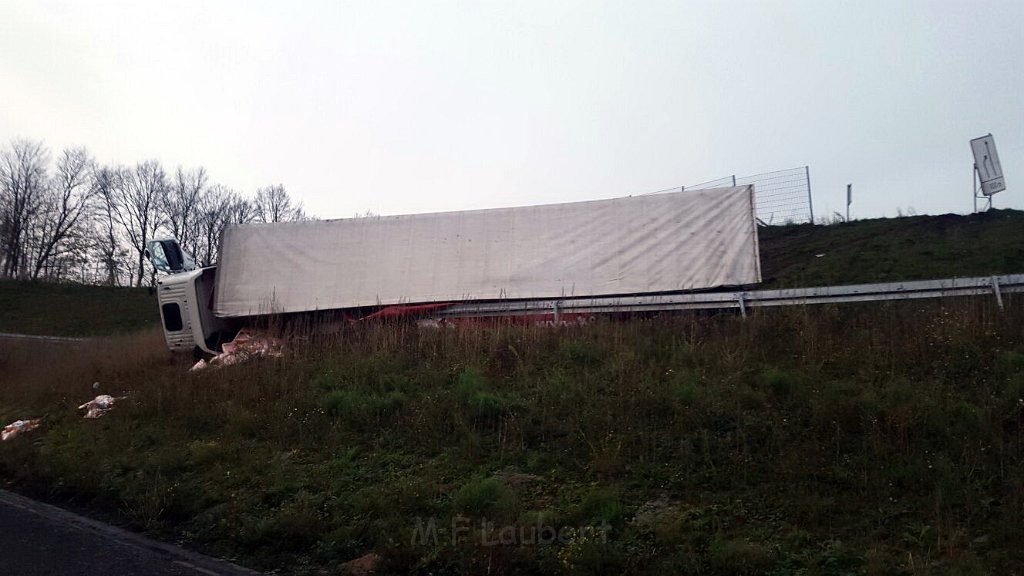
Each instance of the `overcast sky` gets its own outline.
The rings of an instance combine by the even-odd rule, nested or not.
[[[53,149],[84,144],[101,162],[130,164],[154,157],[169,168],[205,166],[215,181],[248,193],[263,185],[282,183],[318,217],[346,217],[366,211],[389,214],[519,205],[625,196],[718,178],[809,165],[816,215],[844,210],[846,183],[854,183],[853,216],[896,215],[897,209],[936,213],[971,211],[969,139],[993,132],[1009,189],[995,197],[995,206],[1024,208],[1024,0],[882,1],[461,2],[41,1],[4,0],[0,5],[0,142],[19,137],[43,140]]]

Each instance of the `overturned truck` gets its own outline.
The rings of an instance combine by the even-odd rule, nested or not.
[[[402,310],[443,316],[446,309],[460,307],[464,317],[467,303],[483,304],[481,315],[500,315],[502,311],[541,301],[556,303],[548,314],[557,319],[557,302],[680,293],[755,284],[761,281],[753,186],[743,186],[549,205],[440,213],[230,226],[225,232],[216,266],[197,268],[173,239],[153,241],[149,246],[150,260],[163,274],[158,280],[159,305],[167,344],[172,350],[216,353],[242,327],[274,317],[312,316],[355,319]]]

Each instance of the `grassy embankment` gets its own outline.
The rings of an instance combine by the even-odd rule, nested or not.
[[[0,285],[0,332],[58,336],[86,336],[107,335],[133,331],[160,323],[156,297],[144,288],[120,288],[1,280]]]
[[[760,248],[765,289],[770,288],[898,281],[1024,273],[1024,212],[1016,210],[994,210],[970,215],[917,216],[898,218],[862,220],[827,226],[797,225],[760,228]]]
[[[398,326],[366,327],[333,341],[299,346],[290,356],[193,375],[163,350],[158,336],[97,342],[43,354],[22,344],[3,348],[0,417],[45,416],[46,425],[28,437],[0,446],[0,473],[18,489],[118,513],[134,526],[263,568],[286,567],[288,572],[313,572],[374,550],[394,572],[655,573],[679,571],[705,574],[782,573],[1009,573],[1024,563],[1024,533],[1018,520],[1024,508],[1024,333],[1024,301],[1015,298],[1001,315],[987,299],[961,302],[771,311],[748,319],[683,317],[558,329],[504,327],[430,331]],[[607,544],[589,531],[566,533],[562,544],[485,546],[498,535],[479,533],[480,521],[519,528],[611,525]],[[83,421],[73,407],[92,395],[91,381],[100,380],[104,391],[132,397],[103,420]],[[437,542],[414,543],[416,529],[433,518],[440,530]],[[452,520],[464,516],[473,530],[452,543]]]
[[[110,513],[138,528],[258,567],[312,574],[373,550],[383,556],[382,570],[393,572],[807,574],[1011,573],[1024,563],[1024,353],[1024,299],[1012,296],[1001,314],[990,298],[757,311],[746,322],[734,316],[681,316],[555,329],[503,326],[434,331],[388,325],[361,327],[330,341],[297,344],[285,359],[259,361],[200,374],[185,373],[189,361],[168,355],[158,332],[44,349],[18,342],[0,347],[0,420],[44,415],[46,426],[15,442],[0,444],[0,475],[19,490]],[[95,379],[106,393],[131,395],[104,420],[83,421],[73,408],[92,395]],[[1007,252],[981,272],[920,273],[927,277],[1015,272],[1020,253]],[[481,534],[481,522],[517,527],[510,545],[488,545],[511,532]],[[536,527],[564,529],[556,544],[527,544]],[[790,227],[762,246],[798,233],[815,243],[819,229]],[[789,268],[810,276],[829,255]],[[439,530],[436,541],[414,538],[431,519]],[[832,256],[871,258],[872,251],[834,248]],[[589,527],[612,526],[606,542]],[[765,271],[786,264],[766,255]],[[871,243],[877,232],[846,241]],[[452,520],[466,531],[452,539]]]

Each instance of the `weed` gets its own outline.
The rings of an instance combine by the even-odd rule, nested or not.
[[[480,421],[489,421],[494,420],[510,412],[515,406],[513,402],[494,392],[490,391],[486,377],[478,370],[470,367],[459,375],[455,393],[465,408],[470,419]]]
[[[673,374],[669,382],[669,387],[672,399],[681,407],[688,407],[693,405],[697,400],[700,394],[700,380],[698,376],[691,372],[687,371]]]
[[[608,488],[599,487],[588,491],[576,511],[576,516],[581,522],[599,525],[620,526],[625,517],[625,513],[616,491]]]
[[[516,506],[515,495],[504,486],[499,480],[492,478],[483,478],[470,481],[463,485],[454,496],[453,503],[456,511],[470,516],[494,519],[507,519],[513,517]]]
[[[773,557],[771,551],[762,545],[744,540],[732,539],[726,539],[718,535],[712,541],[709,548],[710,565],[720,574],[737,576],[763,574],[773,566]]]
[[[797,380],[790,374],[777,368],[769,368],[762,373],[762,381],[772,395],[778,399],[785,399],[791,396],[797,384]]]
[[[1012,377],[1024,373],[1024,352],[1013,351],[1011,350],[999,354],[996,358],[995,366],[997,374],[1006,377]]]

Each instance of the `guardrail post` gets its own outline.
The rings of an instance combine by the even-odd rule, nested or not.
[[[998,279],[996,276],[992,276],[991,281],[993,292],[995,296],[997,305],[1001,311],[1005,308],[1003,302],[1001,295]]]
[[[553,310],[553,320],[555,325],[560,324],[560,309],[558,301],[554,301],[552,306]]]
[[[741,314],[742,318],[747,318],[747,314],[744,296],[742,292],[738,294],[738,301]]]

